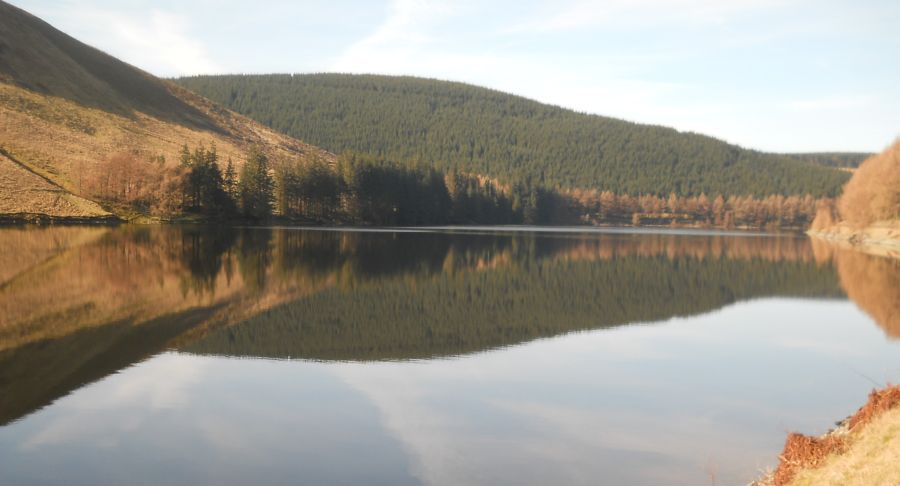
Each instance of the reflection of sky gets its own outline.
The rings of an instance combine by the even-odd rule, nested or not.
[[[20,482],[63,484],[295,484],[299,477],[309,484],[408,484],[417,482],[407,474],[407,461],[401,449],[384,431],[372,406],[334,378],[320,365],[272,361],[205,358],[176,354],[164,354],[76,392],[28,418],[0,430],[0,484]]]
[[[743,484],[775,460],[788,429],[818,434],[859,405],[875,381],[882,384],[900,377],[900,344],[887,342],[879,329],[850,302],[772,299],[741,303],[710,314],[649,325],[579,333],[455,359],[405,363],[322,363],[227,359],[164,354],[76,392],[41,411],[0,430],[0,483],[28,478],[52,482],[175,482],[344,484],[348,483],[509,484],[708,484],[714,474],[718,484]]]

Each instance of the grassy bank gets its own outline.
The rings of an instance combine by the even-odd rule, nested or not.
[[[872,391],[866,404],[832,431],[820,437],[812,437],[797,433],[788,434],[777,470],[750,486],[877,485],[900,485],[900,386],[889,386],[885,389]]]

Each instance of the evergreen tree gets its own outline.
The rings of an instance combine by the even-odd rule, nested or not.
[[[766,196],[772,194],[825,197],[837,196],[850,174],[812,163],[819,158],[802,160],[795,156],[747,150],[707,136],[580,113],[491,90],[463,84],[415,78],[366,75],[317,74],[305,75],[202,76],[178,80],[182,85],[287,134],[337,153],[352,151],[375,154],[398,163],[414,160],[445,172],[454,167],[461,173],[482,174],[508,185],[531,177],[533,185],[544,188],[591,189],[629,195],[651,194],[664,197],[673,192],[680,197],[709,194]]]
[[[237,175],[231,158],[229,156],[223,178],[224,189],[232,200],[238,200],[237,183]]]
[[[264,220],[271,216],[274,199],[274,182],[269,171],[268,157],[257,147],[253,147],[249,152],[247,160],[241,170],[239,184],[240,206],[244,216],[258,220]]]
[[[191,166],[192,160],[191,154],[188,145],[184,144],[181,149],[179,159],[181,167],[188,168]]]

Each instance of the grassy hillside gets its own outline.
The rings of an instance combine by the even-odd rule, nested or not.
[[[173,84],[155,77],[76,40],[20,9],[0,1],[0,147],[16,164],[5,159],[0,162],[0,194],[11,194],[15,191],[22,196],[0,203],[0,213],[9,217],[34,211],[51,212],[58,217],[83,217],[85,205],[56,204],[47,200],[48,191],[57,193],[63,200],[76,201],[65,193],[86,196],[82,178],[98,170],[99,164],[117,154],[126,153],[136,158],[176,164],[181,146],[216,145],[221,160],[233,159],[239,165],[251,145],[260,145],[270,157],[300,159],[312,156],[330,159],[329,153],[275,132]],[[19,181],[25,179],[25,185],[35,187],[34,191],[21,191]],[[22,173],[21,168],[39,178]]]
[[[319,74],[307,75],[200,76],[178,79],[179,84],[278,130],[336,152],[348,150],[366,152],[398,160],[420,160],[444,168],[454,167],[511,182],[526,179],[549,186],[596,189],[636,195],[641,193],[695,195],[767,194],[835,196],[850,175],[789,157],[746,150],[706,136],[655,126],[637,124],[600,116],[587,115],[476,86],[427,79],[366,75]]]
[[[112,215],[93,202],[70,193],[30,170],[10,157],[5,156],[0,150],[0,222],[4,219],[38,219],[71,218],[100,218]]]

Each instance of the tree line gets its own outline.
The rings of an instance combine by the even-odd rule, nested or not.
[[[231,158],[223,165],[214,146],[190,148],[186,145],[181,150],[177,164],[168,164],[163,156],[147,157],[132,153],[117,153],[100,162],[96,168],[78,181],[81,191],[123,212],[135,212],[166,218],[193,214],[209,219],[240,219],[264,221],[274,216],[291,221],[324,224],[420,225],[429,224],[500,224],[521,222],[523,210],[492,180],[462,173],[444,174],[433,168],[400,164],[378,157],[352,153],[343,154],[335,164],[322,159],[273,161],[258,147],[250,148],[239,170]]]
[[[650,195],[632,196],[614,194],[608,191],[593,191],[574,190],[564,194],[564,199],[570,203],[572,212],[579,215],[580,222],[598,224],[630,224],[637,226],[644,224],[668,224],[672,225],[687,224],[730,229],[737,228],[777,229],[782,228],[804,229],[812,222],[819,207],[830,204],[832,199],[817,199],[810,196],[794,196],[770,195],[765,197],[717,195],[711,198],[704,194],[687,197],[671,194],[666,198]]]
[[[231,158],[222,165],[214,145],[209,148],[183,146],[177,165],[168,165],[163,157],[141,158],[133,154],[116,154],[107,159],[84,183],[87,193],[112,205],[162,217],[196,215],[209,219],[241,219],[261,221],[274,217],[293,222],[317,224],[350,224],[400,226],[455,224],[558,224],[693,225],[726,228],[805,228],[819,208],[831,200],[794,196],[691,196],[643,194],[636,196],[596,190],[557,190],[536,184],[528,179],[507,185],[486,176],[453,170],[444,172],[420,163],[400,163],[372,155],[347,152],[334,162],[319,158],[271,161],[259,148],[251,148],[238,170]]]
[[[140,154],[125,152],[116,153],[101,161],[95,169],[81,176],[78,181],[81,191],[119,210],[131,211],[165,218],[184,214],[197,215],[212,219],[228,219],[240,217],[263,220],[271,214],[274,187],[266,155],[257,148],[251,148],[238,174],[233,160],[228,159],[223,169],[214,143],[210,148],[199,146],[191,150],[186,144],[182,147],[177,164],[168,164],[164,156],[145,157]]]

